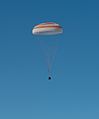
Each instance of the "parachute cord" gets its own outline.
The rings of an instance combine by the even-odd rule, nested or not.
[[[52,74],[52,70],[53,64],[54,63],[56,54],[59,48],[59,44],[58,44],[51,46],[47,47],[46,45],[47,45],[45,41],[41,40],[38,39],[38,40],[40,47],[41,50],[43,55],[46,59],[45,60],[47,65],[48,75],[50,78]],[[57,38],[57,40],[58,40],[58,39]],[[55,40],[54,39],[54,41],[55,41]]]
[[[40,46],[40,50],[41,50],[43,55],[46,59],[45,60],[47,65],[48,75],[49,76],[51,76],[51,71],[50,60],[49,55],[45,50],[47,49],[43,47],[46,46],[45,42],[38,39],[39,44]]]
[[[54,63],[56,54],[59,48],[58,44],[57,46],[52,46],[51,49],[52,49],[51,54],[49,54],[47,55],[47,59],[48,71],[48,75],[51,77],[52,74],[53,64]]]
[[[48,58],[48,63],[47,61],[48,67],[48,76],[51,76],[51,69],[50,58]]]

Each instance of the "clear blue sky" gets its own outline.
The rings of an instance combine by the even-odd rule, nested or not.
[[[99,119],[99,1],[93,0],[82,0],[84,1],[76,0],[22,0],[24,1],[16,0],[17,1],[9,0],[1,0],[0,5],[0,119]],[[32,28],[34,25],[46,21],[53,21],[58,23],[62,25],[64,29],[63,35],[59,36],[62,40],[61,44],[60,49],[57,54],[53,70],[53,80],[48,82],[47,77],[47,72],[45,64],[42,55],[35,38],[31,33]]]

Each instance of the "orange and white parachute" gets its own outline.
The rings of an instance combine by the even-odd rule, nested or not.
[[[58,24],[53,22],[45,22],[47,23],[42,23],[38,25],[35,26],[32,30],[32,34],[37,35],[54,35],[62,33],[63,31],[62,27]]]
[[[42,40],[38,40],[37,40],[40,44],[42,48],[42,49],[44,52],[46,59],[46,61],[48,69],[49,79],[48,77],[49,81],[51,79],[52,65],[55,58],[55,55],[58,48],[58,44],[57,43],[59,42],[60,38],[59,39],[55,39],[55,37],[52,38],[51,36],[51,38],[54,40],[44,40],[47,38],[45,37],[44,36]],[[35,26],[34,27],[32,30],[32,34],[35,35],[39,36],[40,35],[55,35],[63,33],[63,29],[59,24],[52,22],[44,22],[46,23],[42,23]],[[41,37],[38,37],[38,39],[40,38],[41,39]]]

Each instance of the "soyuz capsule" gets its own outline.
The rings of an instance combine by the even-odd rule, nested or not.
[[[35,26],[32,30],[32,34],[37,35],[54,35],[62,33],[63,31],[62,27],[58,24],[53,22],[45,22],[47,23],[42,23],[38,25]]]

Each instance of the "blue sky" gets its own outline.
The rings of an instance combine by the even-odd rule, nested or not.
[[[94,1],[90,0],[83,1],[73,0],[69,1],[63,0],[56,1],[58,0],[29,0],[19,1],[21,0],[14,1],[12,0],[6,1],[1,0],[0,7],[0,64],[0,119],[99,119],[99,2],[95,0]],[[47,69],[38,44],[36,40],[36,37],[32,36],[31,31],[34,25],[46,21],[51,21],[59,23],[63,26],[64,32],[59,38],[61,39],[60,48],[58,52],[54,63],[53,70],[53,80],[48,82],[47,78],[48,76]],[[46,37],[49,39],[51,37]]]

